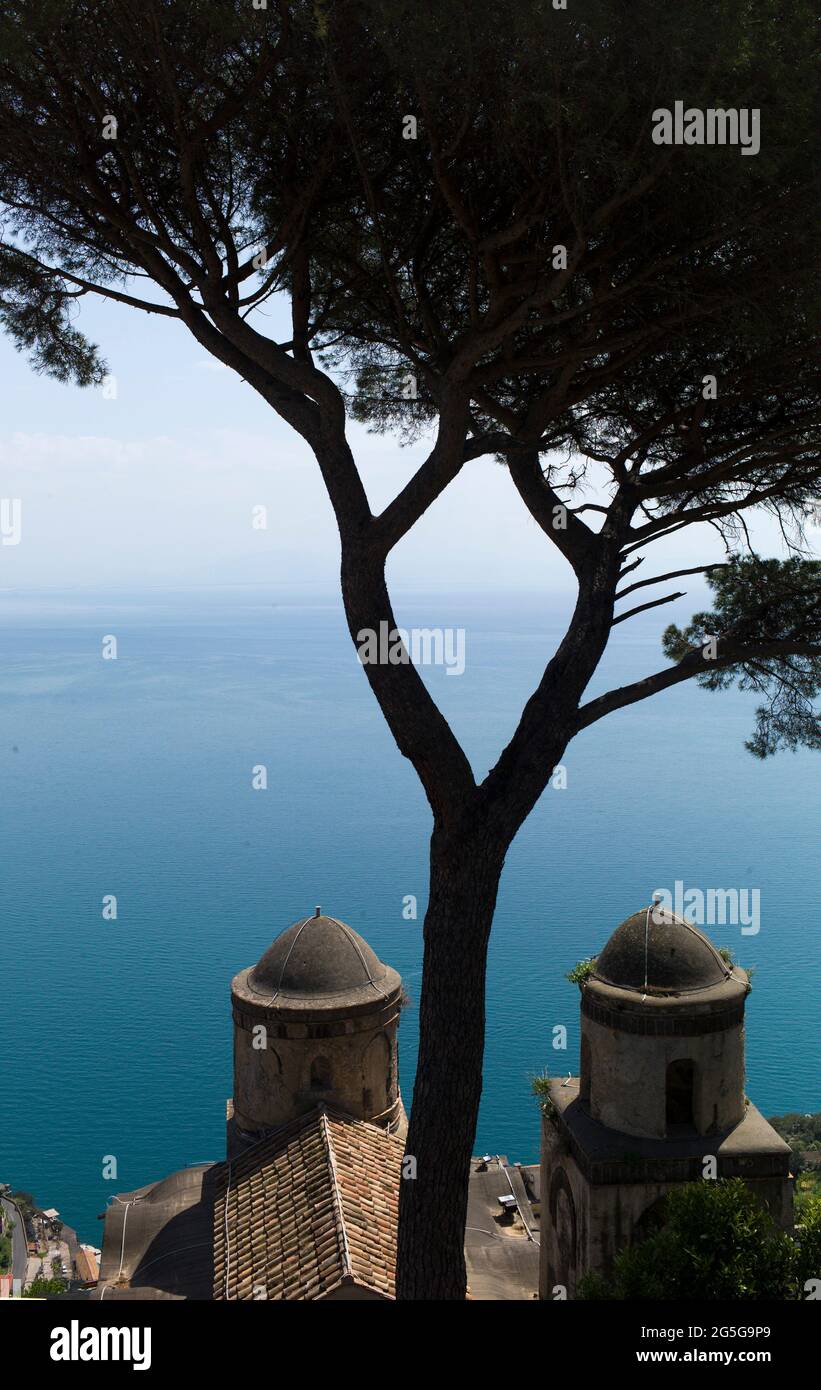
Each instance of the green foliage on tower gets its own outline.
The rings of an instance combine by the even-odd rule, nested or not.
[[[686,1184],[669,1192],[664,1203],[663,1224],[647,1239],[620,1252],[611,1278],[589,1273],[579,1283],[578,1297],[585,1300],[674,1301],[703,1300],[799,1300],[807,1297],[807,1283],[821,1278],[821,1199],[806,1202],[795,1239],[777,1227],[767,1211],[739,1178]]]

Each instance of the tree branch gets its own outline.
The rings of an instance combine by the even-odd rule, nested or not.
[[[464,394],[450,391],[443,398],[436,441],[431,453],[402,490],[376,519],[376,529],[386,555],[412,527],[427,509],[458,474],[469,455],[465,440],[469,417],[468,402]]]
[[[638,589],[667,581],[667,580],[692,574],[709,572],[723,567],[724,562],[715,562],[715,563],[687,568],[665,573],[661,575],[635,582],[618,592],[615,596],[617,600]],[[624,573],[633,568],[638,561],[624,569]]]
[[[509,451],[507,457],[509,472],[519,494],[534,519],[569,562],[578,576],[587,565],[596,547],[596,535],[570,511],[549,483],[542,470],[538,450],[517,448]]]
[[[613,627],[644,611],[669,603],[685,596],[684,591],[679,591],[662,597],[644,604],[638,605],[613,619],[611,625]]]
[[[120,291],[94,283],[66,270],[52,267],[9,243],[0,243],[0,252],[6,249],[32,263],[43,274],[59,279],[63,279],[82,288],[85,293],[93,293],[101,297],[108,298],[143,311],[176,318],[180,318],[179,310],[171,307],[152,303]]]
[[[726,668],[760,657],[803,655],[821,658],[821,647],[808,643],[775,642],[748,646],[737,644],[726,646],[723,654],[711,659],[705,658],[701,649],[693,649],[677,664],[631,684],[613,689],[582,706],[578,712],[573,733],[580,732],[613,711],[641,701],[703,673]]]

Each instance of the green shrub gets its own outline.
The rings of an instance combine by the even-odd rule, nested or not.
[[[68,1286],[63,1279],[39,1277],[34,1279],[31,1283],[22,1293],[22,1298],[41,1298],[65,1292]]]
[[[803,1298],[804,1279],[819,1275],[805,1272],[817,1268],[821,1253],[821,1204],[811,1212],[802,1246],[776,1227],[769,1213],[757,1202],[740,1178],[697,1182],[674,1189],[666,1196],[663,1227],[644,1241],[626,1249],[617,1257],[611,1278],[590,1273],[581,1280],[576,1297],[586,1300],[790,1300]]]
[[[551,1079],[547,1073],[531,1076],[531,1090],[538,1100],[543,1113],[551,1116],[555,1114],[555,1106],[550,1096],[550,1089]]]
[[[800,1297],[806,1297],[806,1285],[808,1281],[821,1279],[821,1195],[815,1194],[799,1198],[796,1210],[796,1279]]]
[[[582,985],[592,973],[595,968],[597,958],[596,956],[578,961],[571,971],[567,973],[566,979],[572,983]]]

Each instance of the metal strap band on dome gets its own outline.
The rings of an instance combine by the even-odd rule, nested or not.
[[[314,920],[310,917],[306,917],[299,925],[299,927],[283,962],[277,987],[273,994],[267,1002],[271,1006],[280,992],[285,971],[292,952],[302,931],[309,921]]]
[[[714,944],[700,929],[695,922],[691,922],[686,916],[677,914],[669,910],[669,924],[684,928],[692,934],[699,942],[704,944],[712,953],[719,968],[726,979],[732,975],[732,969],[720,955]],[[707,988],[710,986],[706,985],[697,988]]]
[[[118,1273],[114,1282],[118,1284],[122,1277],[125,1251],[126,1225],[130,1208],[142,1199],[141,1196],[134,1196],[124,1203],[120,1197],[115,1195],[113,1199],[125,1207],[123,1221],[121,1251],[119,1268]]]
[[[645,965],[644,988],[643,999],[646,999],[647,995],[649,960],[649,922],[651,906],[647,907],[645,919]]]
[[[606,960],[607,954],[626,928],[640,928],[641,910],[621,924],[600,953],[592,976],[593,980],[617,989],[640,995],[642,1004],[650,997],[678,997],[708,992],[732,980],[741,983],[733,967],[724,960],[714,945],[695,924],[684,918],[661,908],[657,899],[644,913],[644,961],[643,984],[639,984],[640,964],[630,959],[625,962],[617,958],[615,969],[609,969]],[[717,977],[704,979],[702,970],[702,982],[697,984],[673,976],[665,986],[658,983],[658,961],[654,960],[654,985],[649,984],[649,927],[651,919],[660,929],[666,927],[675,928],[680,935],[686,933],[710,956],[717,971]],[[660,919],[656,914],[660,911],[664,914]],[[663,940],[658,946],[664,950]],[[664,968],[661,973],[668,973]]]
[[[355,938],[350,930],[345,923],[333,918],[328,918],[329,921],[333,922],[342,930],[349,941],[356,951],[367,976],[366,984],[369,984],[378,989],[369,969],[367,963]]]
[[[364,984],[372,986],[377,992],[380,988],[373,978],[365,958],[358,944],[354,935],[347,925],[335,918],[327,917],[326,920],[339,927],[356,952],[367,978]],[[282,983],[286,969],[292,953],[302,932],[309,922],[318,920],[315,914],[304,918],[300,923],[283,962],[276,990],[266,1001],[266,1006],[272,1006],[278,996],[282,991]]]

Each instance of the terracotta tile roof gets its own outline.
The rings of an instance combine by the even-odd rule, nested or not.
[[[97,1261],[93,1252],[80,1245],[75,1256],[75,1263],[77,1278],[84,1282],[96,1282],[99,1277],[99,1271]]]
[[[214,1203],[214,1299],[316,1300],[347,1283],[360,1285],[384,1297],[394,1297],[396,1237],[400,1173],[404,1142],[379,1128],[322,1107],[277,1130],[233,1162],[219,1166]]]

